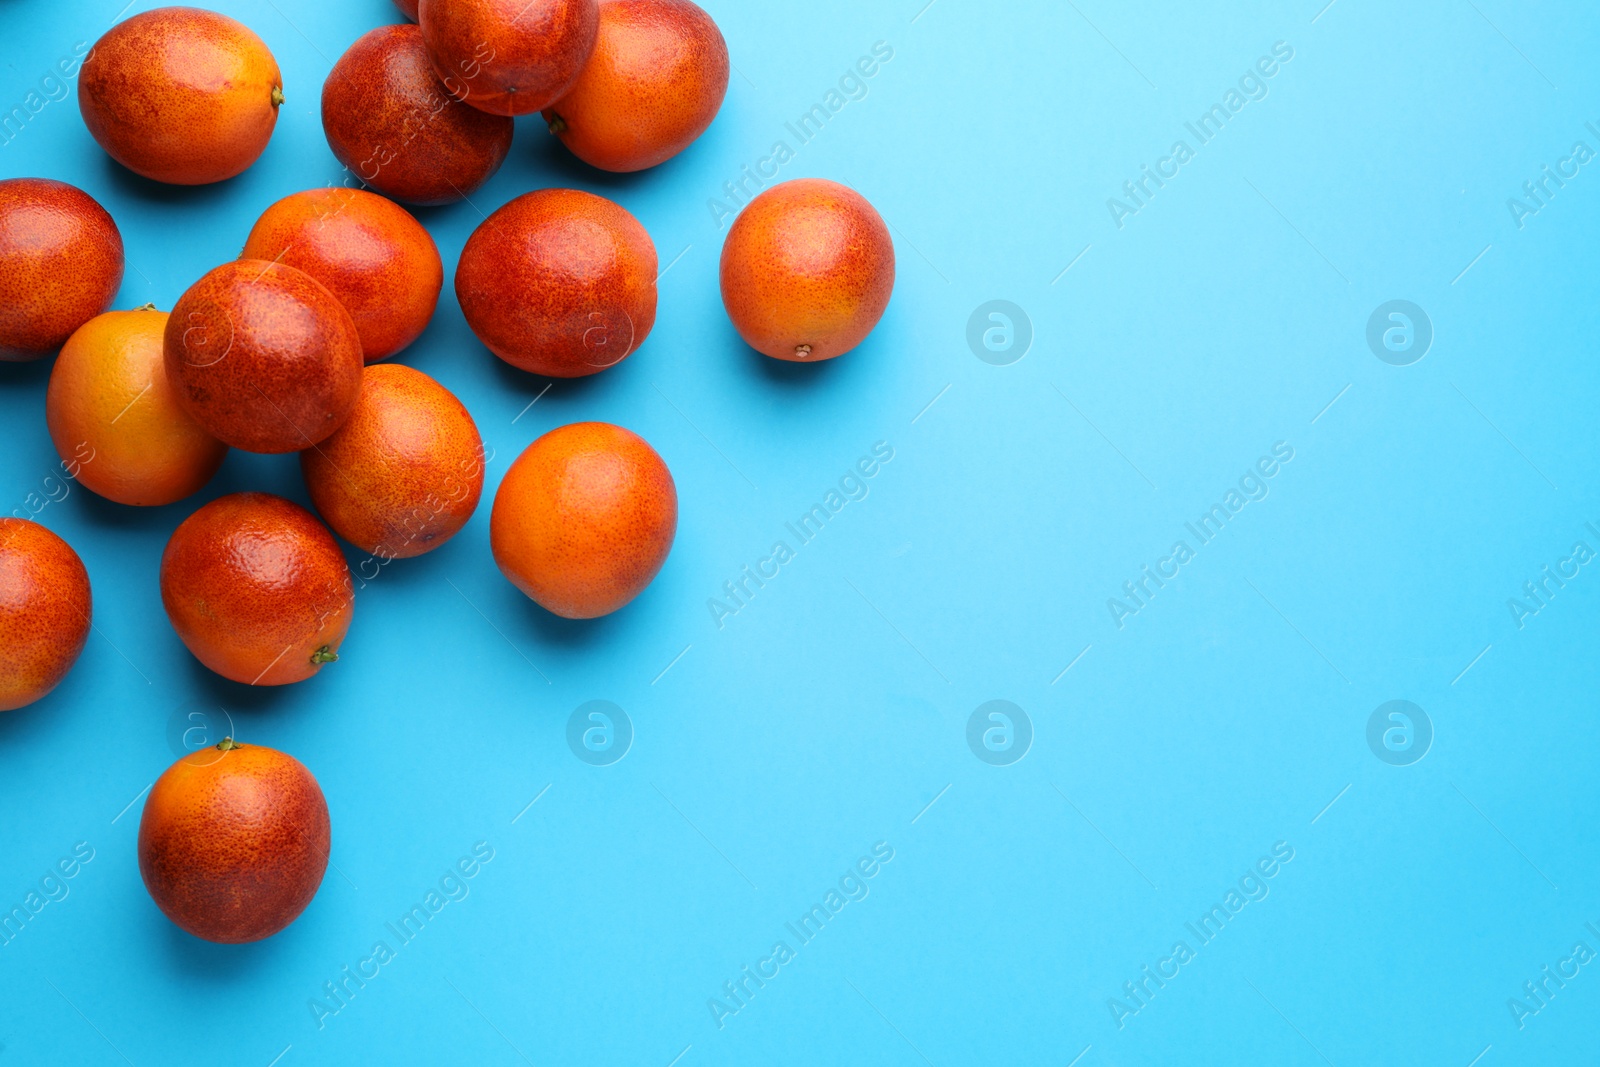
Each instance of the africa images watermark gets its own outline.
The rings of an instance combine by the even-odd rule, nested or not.
[[[1560,591],[1571,581],[1577,578],[1585,565],[1595,559],[1595,550],[1582,540],[1576,540],[1567,555],[1556,560],[1553,570],[1550,564],[1542,565],[1541,572],[1536,578],[1526,581],[1520,594],[1507,600],[1507,608],[1518,630],[1525,629],[1528,620],[1547,608]],[[1599,539],[1600,533],[1593,523],[1585,523],[1586,528]]]
[[[1537,978],[1524,982],[1521,995],[1507,999],[1506,1006],[1519,1031],[1526,1028],[1527,1020],[1543,1011],[1566,985],[1580,974],[1581,969],[1597,958],[1596,952],[1584,940],[1575,942],[1568,955],[1557,960],[1553,968],[1550,964],[1543,964]],[[1585,922],[1585,930],[1600,940],[1600,929],[1592,922]]]
[[[1295,457],[1295,450],[1287,442],[1279,441],[1273,445],[1270,455],[1264,455],[1240,477],[1236,487],[1229,487],[1219,503],[1214,504],[1194,521],[1185,523],[1185,528],[1194,538],[1199,548],[1207,545],[1250,503],[1266,499],[1270,492],[1269,482]],[[1107,611],[1119,631],[1126,627],[1126,619],[1140,613],[1168,583],[1179,576],[1182,567],[1197,558],[1197,548],[1180,539],[1153,565],[1144,565],[1138,578],[1123,583],[1123,596],[1107,598]]]
[[[60,58],[39,80],[37,88],[29,90],[21,103],[0,114],[0,146],[7,146],[20,135],[29,123],[52,103],[63,101],[70,95],[72,83],[92,52],[89,42],[81,41],[74,44],[72,54]]]
[[[71,855],[60,858],[55,865],[47,869],[35,886],[30,886],[21,903],[0,914],[0,947],[9,946],[49,904],[63,902],[70,893],[70,883],[96,855],[95,849],[86,840],[75,844]]]
[[[781,168],[796,157],[798,148],[803,147],[816,138],[833,118],[842,112],[849,102],[864,100],[869,94],[869,82],[895,57],[895,50],[887,41],[881,40],[873,44],[870,55],[863,55],[839,77],[836,85],[828,88],[819,103],[814,104],[796,120],[783,124],[788,137],[777,139],[768,153],[752,164],[742,164],[738,177],[723,184],[724,197],[708,198],[707,207],[720,230],[753,198],[778,178]]]
[[[1182,969],[1198,957],[1198,948],[1210,945],[1247,904],[1264,901],[1270,893],[1269,883],[1295,856],[1295,850],[1288,842],[1280,840],[1274,843],[1270,856],[1262,856],[1228,889],[1220,902],[1201,914],[1197,920],[1185,923],[1185,928],[1195,941],[1194,948],[1184,939],[1176,940],[1167,955],[1157,960],[1153,968],[1148,964],[1142,966],[1137,978],[1124,983],[1122,996],[1107,997],[1106,1006],[1119,1030],[1125,1028],[1127,1020],[1149,1007],[1157,993],[1182,973]]]
[[[1526,220],[1540,213],[1570,181],[1579,176],[1582,167],[1595,158],[1595,150],[1582,140],[1574,142],[1567,155],[1558,159],[1553,170],[1549,164],[1542,164],[1540,176],[1524,182],[1520,194],[1507,199],[1506,206],[1518,230],[1526,229]],[[1600,140],[1600,131],[1592,121],[1584,124],[1591,134]]]
[[[781,568],[796,558],[797,549],[811,543],[849,503],[866,499],[870,492],[869,484],[895,456],[895,449],[887,441],[878,441],[872,447],[870,455],[861,456],[854,466],[838,479],[836,488],[830,487],[822,498],[796,520],[784,524],[796,543],[791,547],[787,540],[776,540],[767,556],[758,560],[753,568],[746,563],[735,579],[726,581],[723,586],[723,597],[708,598],[707,608],[718,630],[725,629],[725,620],[749,606],[760,590],[781,573]]]
[[[429,886],[420,903],[415,904],[396,921],[384,923],[387,936],[376,941],[367,955],[359,960],[354,967],[343,965],[335,979],[324,982],[322,996],[308,998],[307,1005],[318,1030],[325,1029],[328,1019],[347,1008],[368,982],[379,978],[383,969],[398,958],[399,951],[411,943],[450,903],[464,901],[470,893],[470,883],[496,855],[494,848],[485,840],[472,845],[472,854],[461,858],[439,876],[436,887]]]
[[[885,840],[873,845],[871,856],[862,856],[823,895],[820,903],[815,903],[796,920],[784,924],[795,945],[784,939],[777,940],[768,953],[757,961],[753,969],[750,965],[742,966],[736,978],[725,982],[720,997],[709,997],[706,1005],[718,1030],[725,1029],[727,1019],[749,1008],[754,997],[781,973],[781,968],[796,960],[799,949],[814,940],[832,920],[836,919],[848,903],[864,900],[870,893],[869,883],[895,856],[895,849]]]
[[[1138,214],[1168,182],[1178,177],[1182,168],[1196,157],[1197,151],[1223,132],[1228,123],[1250,102],[1264,100],[1269,94],[1268,81],[1294,58],[1295,51],[1286,41],[1274,42],[1270,55],[1263,55],[1238,79],[1237,87],[1227,88],[1220,102],[1215,103],[1195,120],[1183,124],[1197,143],[1193,147],[1184,139],[1175,140],[1167,155],[1156,160],[1155,165],[1141,164],[1139,177],[1124,183],[1121,197],[1108,198],[1106,204],[1110,218],[1119,230],[1125,228],[1127,218]]]

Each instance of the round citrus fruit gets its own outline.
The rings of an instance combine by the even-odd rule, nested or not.
[[[711,17],[691,0],[601,0],[599,30],[594,52],[571,89],[543,113],[551,129],[576,156],[597,168],[615,172],[633,172],[657,165],[681,152],[700,136],[719,113],[729,82],[730,62],[725,40]]]
[[[7,517],[0,519],[0,648],[0,711],[12,711],[45,697],[64,679],[82,652],[91,628],[92,600],[89,577],[79,557],[65,541],[36,522]]]
[[[163,347],[168,314],[148,306],[139,310],[103,313],[79,328],[66,343],[53,367],[46,398],[47,425],[56,449],[81,484],[109,500],[128,505],[157,506],[174,503],[200,490],[218,470],[229,449],[201,428],[182,407],[165,373]]]
[[[533,373],[566,378],[593,375],[618,363],[642,345],[654,325],[657,305],[657,255],[647,231],[627,210],[604,198],[576,190],[548,189],[521,195],[490,215],[469,238],[460,257],[454,286],[467,324],[487,347],[509,364]]]
[[[454,395],[426,374],[401,364],[368,367],[356,407],[344,426],[316,449],[301,452],[302,471],[314,506],[328,524],[348,541],[369,554],[384,559],[416,557],[444,544],[464,526],[479,504],[484,476],[483,444],[469,412]]]
[[[170,184],[201,185],[232,178],[256,162],[270,139],[284,98],[279,67],[265,43],[245,25],[216,12],[187,7],[165,7],[135,15],[113,27],[94,45],[79,74],[81,113],[92,136],[118,163],[149,179]]]
[[[798,179],[770,188],[753,199],[731,227],[721,257],[721,287],[725,306],[736,329],[750,346],[775,359],[813,362],[833,358],[858,346],[879,322],[889,302],[895,279],[894,247],[887,226],[867,200],[849,188],[823,179]]]
[[[217,745],[187,754],[166,770],[152,787],[142,813],[137,844],[140,874],[153,901],[172,922],[196,937],[221,944],[260,941],[288,927],[311,903],[325,874],[332,840],[327,803],[315,778],[297,759],[268,747],[240,744],[229,738]]]
[[[576,79],[594,47],[598,28],[597,0],[419,0],[419,23],[434,69],[452,96],[488,113],[513,116],[535,113],[559,98]]]
[[[329,188],[296,193],[274,204],[257,221],[244,246],[242,258],[276,262],[301,270],[324,285],[349,310],[358,331],[365,360],[370,363],[390,357],[411,344],[427,326],[434,313],[443,282],[442,264],[436,245],[426,229],[403,208],[384,197],[357,189]]]
[[[380,26],[357,40],[335,65],[324,84],[321,107],[325,135],[335,156],[357,179],[384,194],[415,205],[440,205],[458,201],[472,194],[500,169],[515,136],[512,118],[480,111],[450,96],[433,71],[419,28],[412,25]]]
[[[363,357],[358,330],[349,312],[325,286],[300,270],[280,264],[248,259],[222,265],[206,275],[180,298],[168,321],[164,342],[164,365],[184,409],[209,433],[228,444],[252,453],[294,452],[318,444],[344,423],[359,391]]]
[[[0,361],[31,361],[55,353],[78,327],[109,307],[120,287],[125,265],[123,240],[113,219],[98,202],[73,185],[45,179],[18,178],[0,181]]]
[[[496,563],[515,586],[546,609],[569,619],[593,618],[614,612],[631,601],[651,583],[669,554],[677,528],[676,486],[662,458],[638,435],[612,424],[592,422],[566,425],[541,436],[512,464],[498,490],[491,515],[491,544]]]
[[[160,569],[161,600],[182,643],[209,669],[236,682],[254,685],[283,685],[308,679],[337,656],[351,621],[353,605],[351,574],[334,537],[308,511],[283,498],[261,493],[238,493],[211,501],[179,525],[166,546]]]

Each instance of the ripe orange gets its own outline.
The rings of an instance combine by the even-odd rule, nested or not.
[[[426,374],[401,364],[384,364],[366,369],[360,397],[347,423],[319,447],[301,453],[302,470],[312,501],[325,521],[345,539],[370,554],[384,559],[417,557],[447,542],[470,518],[479,503],[484,477],[483,443],[469,412],[454,395]]]
[[[732,226],[724,245],[721,262],[721,286],[725,306],[736,329],[752,348],[776,359],[813,362],[833,358],[857,347],[878,323],[889,303],[895,279],[895,252],[887,225],[867,200],[846,186],[820,179],[799,179],[771,187],[752,200]]]
[[[60,348],[77,328],[109,307],[120,288],[125,266],[123,241],[114,220],[98,202],[77,187],[53,180],[20,178],[0,181],[0,361],[30,361],[46,357]]]
[[[31,521],[0,517],[0,711],[14,710],[43,698],[63,680],[82,652],[91,628],[92,600],[89,576],[78,556],[67,543],[46,528]]]
[[[261,155],[271,137],[284,99],[280,69],[266,44],[244,24],[216,12],[187,7],[164,7],[132,16],[103,35],[85,60],[80,75],[80,111],[93,138],[119,163],[151,180],[180,185],[198,185],[226,180],[244,171]]]
[[[590,376],[617,364],[641,346],[653,328],[657,309],[657,254],[649,234],[633,215],[616,203],[588,192],[547,188],[520,196],[498,209],[472,233],[462,251],[454,281],[459,304],[472,332],[503,361],[532,373],[565,378]]]
[[[491,114],[515,116],[537,112],[559,98],[577,77],[594,47],[598,26],[597,0],[418,0],[419,23],[434,69],[452,96]]]
[[[338,650],[351,622],[353,599],[350,572],[333,536],[308,511],[283,498],[261,493],[237,493],[210,502],[177,526],[162,557],[160,579],[163,604],[180,639],[205,666],[230,680],[253,685],[282,685],[305,680],[338,658]]]
[[[271,748],[238,744],[230,738],[216,746],[189,753],[172,765],[155,783],[143,808],[138,837],[139,869],[149,894],[164,914],[186,932],[215,943],[243,943],[265,939],[290,925],[313,900],[325,873],[331,845],[331,827],[325,798],[315,778],[297,759]]]
[[[704,132],[719,112],[729,83],[730,63],[725,40],[710,15],[690,0],[601,0],[598,38],[592,55],[568,93],[543,112],[550,128],[576,156],[595,167],[614,172],[632,172],[655,166],[683,151]]]
[[[341,426],[358,396],[363,360],[360,337],[350,313],[324,285],[294,267],[248,259],[225,264],[206,274],[179,299],[167,324],[164,346],[165,369],[185,410],[208,432],[231,446],[258,453],[285,453],[313,446]]]
[[[538,439],[512,464],[498,490],[491,517],[491,546],[498,566],[517,587],[549,611],[569,619],[595,618],[625,606],[649,585],[669,555],[677,525],[677,494],[671,474],[660,456],[640,436],[618,426],[591,421],[559,427]]]
[[[321,105],[324,134],[335,156],[355,177],[381,193],[407,203],[423,205],[451,204],[471,195],[501,168],[512,144],[515,124],[509,116],[489,115],[452,97],[433,71],[419,27],[407,24],[377,27],[360,38],[342,55],[324,83]]]
[[[46,399],[47,425],[62,460],[77,467],[76,479],[92,491],[117,503],[160,507],[199,491],[218,470],[229,449],[207,433],[183,410],[164,372],[163,341],[168,314],[147,306],[139,310],[103,313],[79,328],[63,348],[53,368]]]
[[[258,219],[247,240],[240,258],[276,262],[301,270],[324,285],[349,311],[359,332],[365,362],[372,363],[392,356],[411,344],[427,326],[434,313],[443,282],[442,262],[432,237],[412,215],[389,199],[363,190],[332,188],[303,191],[278,201]]]

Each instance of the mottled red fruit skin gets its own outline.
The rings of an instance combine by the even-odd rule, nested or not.
[[[647,231],[628,211],[607,199],[582,191],[550,189],[526,194],[504,205],[476,229],[463,248],[455,279],[457,297],[469,326],[482,342],[507,363],[533,373],[564,378],[592,375],[617,364],[642,345],[654,326],[657,304],[657,253]]]
[[[358,397],[364,360],[358,330],[348,311],[326,287],[300,270],[266,261],[241,260],[213,269],[182,296],[169,317],[164,344],[164,366],[183,406],[206,431],[230,446],[257,453],[286,453],[310,447],[325,439],[341,426]]]
[[[367,368],[359,401],[346,424],[317,448],[301,452],[301,467],[308,491],[319,514],[344,538],[379,561],[419,556],[443,545],[463,527],[478,507],[484,478],[484,452],[481,437],[467,409],[454,394],[424,373],[398,363]]]
[[[57,352],[77,328],[108,308],[117,294],[124,274],[124,246],[119,230],[106,210],[85,192],[69,184],[46,179],[18,178],[0,181],[0,361],[20,362],[39,359]]]
[[[419,0],[419,23],[435,71],[452,95],[479,109],[496,115],[523,115],[538,112],[560,98],[570,87],[589,58],[597,38],[599,18],[597,0]]]
[[[515,125],[510,117],[489,114],[450,98],[434,73],[419,28],[408,24],[376,28],[357,40],[338,61],[324,84],[321,107],[325,135],[335,156],[356,177],[381,193],[414,205],[429,206],[453,203],[469,196],[498,171],[511,148]]]
[[[653,167],[683,151],[709,127],[721,107],[729,83],[730,62],[725,40],[710,15],[689,0],[601,0],[599,34],[593,54],[569,92],[543,113],[551,129],[576,156],[595,167],[614,172],[631,172]]]
[[[886,224],[867,200],[846,186],[822,179],[799,179],[775,186],[758,195],[735,220],[723,247],[720,275],[724,304],[735,327],[747,343],[767,356],[788,361],[813,362],[834,358],[857,347],[880,321],[892,294],[895,276],[894,247]]]
[[[209,184],[232,178],[252,165],[265,149],[273,133],[283,99],[281,74],[272,53],[258,36],[242,23],[216,12],[188,7],[164,7],[134,15],[105,33],[86,58],[79,77],[79,106],[90,135],[119,163],[138,174],[159,182],[183,185]]]
[[[396,6],[403,14],[414,22],[417,20],[419,14],[418,9],[418,0],[394,0]]]
[[[353,585],[348,567],[333,536],[312,514],[295,503],[273,495],[247,492],[225,496],[206,504],[176,528],[163,554],[159,576],[163,605],[180,640],[207,668],[233,681],[251,685],[285,685],[307,680],[334,659],[352,621]]]
[[[384,197],[358,189],[334,188],[305,191],[286,197],[267,210],[256,223],[245,244],[242,258],[278,262],[309,274],[333,293],[351,314],[359,333],[365,360],[370,363],[390,357],[410,345],[423,332],[434,314],[443,281],[442,263],[436,245],[426,229],[403,208]]]
[[[79,557],[67,543],[46,528],[29,520],[0,517],[0,711],[11,711],[42,699],[64,679],[82,652],[91,628],[92,600],[89,577]]]
[[[517,588],[552,613],[571,619],[595,618],[621,609],[649,585],[666,561],[675,537],[678,512],[676,486],[664,461],[641,437],[621,427],[592,421],[559,427],[535,441],[511,466],[498,489],[491,516],[491,547],[498,567]]]
[[[283,930],[304,911],[316,894],[325,873],[331,845],[331,829],[326,800],[314,776],[295,758],[261,745],[204,748],[180,758],[155,783],[144,806],[138,837],[139,870],[150,896],[167,918],[190,934],[208,941],[231,944],[259,941]]]

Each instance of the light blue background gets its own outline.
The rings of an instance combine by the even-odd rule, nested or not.
[[[11,907],[81,840],[96,856],[0,955],[0,1066],[13,1063],[908,1064],[1546,1064],[1590,1057],[1600,1025],[1600,963],[1589,964],[1519,1030],[1506,1001],[1600,928],[1595,645],[1600,572],[1592,563],[1520,630],[1506,602],[1581,539],[1599,549],[1595,260],[1600,174],[1592,162],[1520,230],[1505,203],[1600,121],[1599,15],[1587,5],[1475,0],[1160,3],[1069,0],[710,3],[738,65],[722,115],[698,145],[654,172],[619,178],[587,170],[526,119],[506,167],[467,204],[421,212],[451,270],[480,215],[535,187],[574,185],[618,199],[647,225],[665,265],[658,325],[641,352],[599,377],[553,385],[502,366],[467,331],[449,285],[425,338],[401,357],[461,395],[495,453],[488,490],[534,437],[569,420],[610,419],[644,434],[675,473],[683,512],[675,551],[650,591],[617,616],[581,625],[548,617],[502,580],[488,553],[488,500],[460,537],[427,558],[395,563],[361,591],[342,662],[303,686],[260,692],[217,680],[188,656],[162,615],[155,575],[166,536],[202,499],[250,488],[306,499],[294,458],[234,455],[202,498],[158,511],[125,510],[78,489],[38,517],[80,550],[94,581],[97,630],[73,675],[44,703],[0,718],[0,903]],[[168,718],[189,702],[228,709],[240,738],[292,752],[320,778],[333,814],[335,867],[301,920],[265,944],[209,946],[168,925],[141,888],[135,849],[140,794],[170,761]],[[894,227],[900,276],[889,314],[860,351],[824,366],[778,366],[741,346],[717,294],[721,230],[707,204],[880,40],[895,56],[781,173],[852,183]],[[204,271],[236,254],[255,216],[280,196],[340,179],[317,119],[321,80],[356,36],[396,16],[386,0],[226,2],[277,54],[289,97],[270,148],[244,177],[206,189],[159,188],[123,173],[88,138],[73,97],[46,106],[0,154],[0,173],[73,181],[108,206],[126,237],[129,269],[117,306],[170,305]],[[114,1],[6,0],[0,105],[20,104],[54,63],[113,24]],[[1295,459],[1121,631],[1105,605],[1280,440]],[[880,440],[895,459],[722,630],[706,605]],[[57,464],[42,416],[48,364],[0,367],[0,503],[21,508]],[[706,1003],[774,944],[877,841],[896,850],[869,887],[719,1030]],[[495,860],[321,1030],[308,1004],[481,840]],[[1408,368],[1380,363],[1364,342],[1368,315],[1389,299],[1414,300],[1432,316],[1433,349]],[[1036,730],[1031,752],[1009,768],[980,763],[964,741],[971,711],[997,697],[1024,707]],[[566,747],[567,716],[593,698],[625,707],[637,736],[621,763],[593,768]],[[1424,760],[1395,768],[1367,748],[1367,716],[1393,698],[1424,707],[1437,734]],[[967,348],[967,317],[992,298],[1025,307],[1036,338],[1020,363],[992,367]],[[1281,40],[1295,55],[1212,143],[1198,148],[1184,129]],[[1295,856],[1207,947],[1184,930],[1280,840]],[[1105,203],[1182,136],[1197,156],[1120,230]],[[1182,938],[1197,956],[1120,1029],[1106,1002]]]

